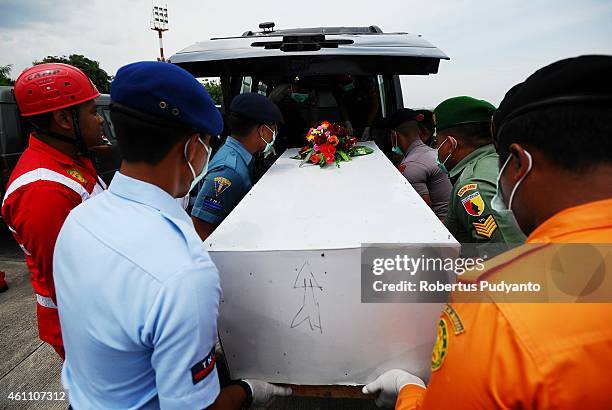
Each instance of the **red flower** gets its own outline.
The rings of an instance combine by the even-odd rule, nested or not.
[[[333,163],[335,158],[334,154],[330,153],[326,154],[325,155],[325,160],[327,164]]]
[[[310,157],[310,161],[314,164],[318,164],[319,163],[321,158],[320,157],[318,154],[314,154]]]
[[[344,147],[346,150],[350,149],[355,146],[357,142],[357,138],[355,137],[351,137],[345,142]]]
[[[336,150],[331,144],[327,143],[320,145],[320,152],[325,155],[330,154],[332,155],[335,154]]]
[[[325,144],[327,142],[327,138],[323,135],[322,135],[315,137],[315,143],[319,145]]]

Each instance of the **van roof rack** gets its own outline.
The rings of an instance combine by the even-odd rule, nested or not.
[[[260,23],[259,28],[263,30],[258,32],[249,30],[243,33],[242,37],[268,36],[271,35],[291,35],[306,34],[310,35],[321,34],[335,34],[339,35],[344,34],[383,34],[383,31],[376,25],[357,27],[318,27],[304,28],[288,29],[274,30],[275,23],[271,22]]]

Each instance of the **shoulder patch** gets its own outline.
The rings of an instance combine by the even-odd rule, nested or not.
[[[478,235],[483,237],[490,238],[496,230],[498,226],[493,216],[489,215],[484,221],[478,222],[473,222],[474,229]]]
[[[192,380],[193,384],[195,385],[203,380],[212,372],[215,367],[217,357],[214,346],[213,347],[206,357],[197,363],[191,368]]]
[[[448,303],[444,307],[443,311],[448,317],[454,330],[454,334],[457,335],[465,332],[465,328],[463,324],[461,319],[455,309]]]
[[[79,170],[76,169],[76,168],[72,168],[68,170],[67,171],[68,175],[76,179],[83,184],[85,184],[88,182],[87,181],[82,175]]]
[[[447,351],[448,345],[448,327],[446,322],[442,317],[439,321],[437,334],[436,341],[434,347],[432,351],[432,371],[435,371],[441,368]]]
[[[482,215],[485,209],[485,204],[483,199],[478,191],[477,191],[461,199],[462,204],[467,213],[472,216],[476,217]]]
[[[477,189],[477,184],[473,183],[472,183],[465,185],[458,190],[457,194],[459,197],[463,196],[466,192]]]
[[[230,187],[232,183],[230,180],[224,177],[214,177],[215,196],[218,196]]]
[[[402,173],[404,172],[406,168],[406,164],[400,164],[398,168],[398,170]]]

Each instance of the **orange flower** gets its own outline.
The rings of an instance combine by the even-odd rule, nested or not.
[[[327,121],[323,121],[321,125],[322,126],[324,127],[322,128],[327,128],[332,124]]]
[[[339,141],[338,137],[334,135],[333,135],[328,138],[328,142],[334,146],[334,147],[338,145]]]

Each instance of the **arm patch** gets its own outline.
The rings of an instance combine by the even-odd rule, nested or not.
[[[212,371],[215,367],[217,357],[214,346],[205,358],[194,365],[191,369],[192,381],[194,385],[195,385],[205,379]]]

